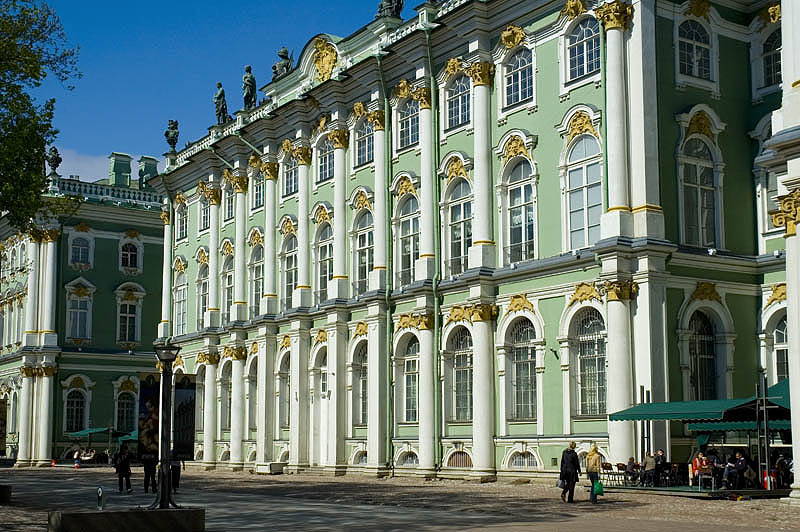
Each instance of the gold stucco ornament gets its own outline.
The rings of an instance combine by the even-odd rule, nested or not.
[[[292,219],[286,218],[281,228],[282,232],[285,236],[290,234],[294,235],[296,234],[296,230],[294,225],[291,220]]]
[[[795,236],[797,223],[800,221],[800,189],[794,189],[791,193],[778,197],[779,207],[778,211],[770,213],[773,224],[777,227],[785,227],[785,236]]]
[[[600,301],[601,299],[600,295],[594,285],[590,283],[583,282],[575,285],[574,291],[568,303],[568,307],[577,302],[579,303],[591,300],[595,300]]]
[[[785,301],[787,297],[786,287],[786,283],[777,283],[772,286],[772,291],[764,307],[765,309],[774,303]]]
[[[613,281],[606,281],[602,286],[603,292],[605,293],[607,301],[629,301],[635,299],[638,294],[638,284],[629,280],[615,280]]]
[[[468,67],[465,72],[472,80],[473,84],[476,86],[487,86],[492,84],[495,70],[495,64],[488,62],[476,62]]]
[[[710,4],[709,0],[690,0],[689,8],[685,11],[684,15],[691,16],[708,20],[708,15],[710,8]]]
[[[448,162],[446,167],[447,177],[448,183],[454,179],[460,177],[468,180],[468,176],[463,162],[460,158],[456,156],[452,156]]]
[[[327,331],[324,329],[320,329],[317,333],[314,342],[314,346],[315,346],[321,343],[326,343],[327,341]]]
[[[289,335],[284,335],[281,340],[280,347],[282,349],[289,349],[291,346],[291,339]]]
[[[560,12],[561,16],[565,16],[567,19],[572,20],[576,18],[586,12],[584,0],[567,0],[564,7]]]
[[[533,312],[534,310],[533,304],[528,300],[526,294],[522,293],[524,294],[512,295],[507,308],[507,312],[510,313],[524,311],[528,311]]]
[[[500,42],[505,48],[509,50],[516,47],[524,40],[526,36],[525,32],[520,26],[510,25],[501,33]],[[567,7],[563,8],[567,10]]]
[[[696,288],[690,297],[690,301],[699,300],[705,300],[716,301],[722,304],[722,299],[716,288],[715,283],[707,282],[698,282]]]
[[[349,130],[345,129],[337,129],[332,131],[328,134],[328,138],[331,143],[335,149],[347,149],[349,142]]]
[[[633,7],[629,4],[620,0],[615,1],[603,4],[595,9],[595,13],[597,17],[602,23],[605,30],[620,29],[624,31],[629,28],[631,19],[633,14]]]
[[[504,149],[504,163],[506,163],[514,157],[522,155],[529,159],[530,159],[530,155],[522,138],[518,135],[512,135],[506,142]]]
[[[315,50],[313,60],[317,72],[316,76],[319,81],[323,82],[330,79],[335,65],[337,61],[337,52],[335,46],[323,38],[317,38],[314,43]]]
[[[413,184],[408,176],[403,176],[400,180],[397,186],[397,193],[398,197],[402,197],[406,194],[411,194],[416,196],[416,190]]]
[[[700,110],[691,117],[687,130],[687,136],[698,134],[705,136],[710,140],[713,140],[713,133],[711,125],[711,120],[708,114],[704,111]]]
[[[598,138],[597,132],[594,127],[591,117],[584,111],[577,111],[571,118],[569,124],[568,143],[572,141],[575,137],[585,133],[588,133]]]
[[[364,209],[371,210],[371,205],[368,198],[366,193],[362,190],[357,193],[355,201],[355,209],[357,210]]]
[[[357,323],[353,334],[353,338],[357,338],[362,336],[366,336],[368,333],[368,327],[366,322],[361,321]]]

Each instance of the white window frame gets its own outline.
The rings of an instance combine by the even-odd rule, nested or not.
[[[208,310],[210,285],[209,281],[210,269],[208,264],[199,264],[196,280],[196,310],[198,329],[199,330],[203,328],[205,312]],[[205,310],[203,307],[203,290],[202,285],[205,285]],[[203,279],[200,275],[205,269],[205,276]]]
[[[281,266],[281,283],[280,287],[281,299],[281,305],[286,310],[292,307],[292,301],[294,290],[296,290],[298,282],[298,254],[299,242],[295,234],[286,235],[282,244],[279,258]],[[288,285],[288,280],[287,276],[289,272],[288,259],[291,254],[294,260],[294,265],[291,269],[294,273],[293,286],[292,293],[289,294],[285,293]],[[287,252],[287,246],[290,238],[294,238],[296,243],[295,249]]]
[[[68,234],[69,263],[73,270],[86,271],[94,268],[94,260],[95,238],[91,229],[87,231],[78,231],[73,228]],[[79,263],[73,262],[73,255],[72,251],[74,240],[79,238],[84,238],[88,243],[88,263]]]
[[[469,249],[472,245],[474,235],[470,234],[469,245],[465,245],[466,235],[462,235],[462,249],[464,254],[459,257],[462,261],[461,268],[457,273],[453,273],[453,262],[456,258],[452,256],[452,229],[455,224],[460,224],[463,229],[466,218],[462,218],[459,222],[454,222],[451,218],[451,211],[454,206],[470,204],[470,232],[474,231],[475,221],[475,204],[473,184],[468,178],[454,178],[444,189],[444,199],[440,205],[442,214],[442,230],[445,244],[442,256],[444,262],[443,269],[445,277],[450,278],[459,276],[469,270],[468,257]],[[463,180],[469,188],[469,194],[456,200],[452,198],[455,186]]]
[[[369,121],[367,117],[365,116],[354,122],[351,132],[351,137],[353,140],[353,145],[351,163],[351,171],[357,171],[374,166],[375,146],[375,128],[373,123]],[[359,162],[359,142],[366,142],[365,152],[372,155],[362,162]],[[372,131],[363,137],[359,137],[359,130],[363,127],[367,127]],[[369,148],[371,144],[371,151]]]
[[[751,70],[751,87],[752,103],[757,104],[762,102],[765,96],[780,91],[783,86],[783,82],[770,85],[766,85],[766,80],[764,68],[764,60],[763,47],[767,39],[776,31],[782,30],[780,23],[764,24],[761,17],[754,17],[749,27],[750,42],[749,43]],[[781,66],[783,71],[783,57],[780,57]]]
[[[375,227],[374,214],[368,209],[361,208],[353,217],[353,225],[350,234],[351,239],[352,261],[351,259],[352,268],[351,279],[353,279],[353,296],[356,297],[370,291],[369,276],[374,266],[375,244]],[[367,254],[368,258],[367,262],[368,270],[365,277],[362,280],[359,270],[360,264],[359,260],[362,249]],[[359,240],[362,235],[368,235],[371,233],[372,246],[360,247]],[[365,228],[358,229],[358,226],[362,218],[368,214],[372,219],[372,224]],[[362,281],[365,287],[364,291],[357,288]],[[372,267],[368,267],[371,261]],[[372,261],[368,260],[371,255]]]
[[[230,184],[226,184],[221,190],[222,198],[222,203],[221,207],[222,213],[223,226],[231,223],[235,220],[236,212],[236,204],[235,193]],[[232,216],[228,217],[228,212],[230,210]]]
[[[84,418],[83,423],[84,429],[90,427],[90,417],[92,398],[92,390],[96,383],[84,374],[73,374],[61,381],[62,391],[62,430],[64,434],[68,434],[67,425],[67,398],[70,392],[76,390],[82,393],[84,397]],[[73,382],[76,378],[80,378],[83,382],[83,387],[73,386]]]
[[[495,65],[496,108],[498,125],[502,126],[506,124],[509,116],[520,111],[526,111],[530,115],[538,110],[537,99],[538,94],[537,85],[537,57],[533,35],[527,35],[518,46],[508,49],[499,42],[493,54],[493,60]],[[532,97],[509,105],[506,98],[507,91],[506,68],[509,61],[518,53],[526,49],[531,55],[532,85]]]
[[[579,17],[577,17],[565,25],[558,37],[558,53],[560,85],[559,97],[562,102],[568,98],[571,91],[589,84],[600,84],[602,77],[602,72],[603,66],[601,60],[601,66],[599,70],[593,73],[571,80],[569,76],[570,69],[570,65],[568,49],[569,43],[569,37],[575,27],[585,20],[591,18],[597,19],[593,16],[593,12],[589,12]],[[602,53],[603,40],[602,36],[603,28],[598,19],[600,36],[601,55]]]
[[[197,229],[198,235],[203,234],[210,230],[210,209],[211,205],[207,198],[203,196],[197,201],[198,215],[198,224]],[[204,218],[207,223],[204,227]]]
[[[119,430],[118,421],[119,414],[118,409],[119,404],[118,402],[119,396],[123,393],[132,393],[134,397],[133,409],[134,429],[135,431],[138,425],[139,401],[139,377],[131,375],[129,376],[125,376],[121,376],[112,383],[114,388],[114,426],[115,430]],[[134,391],[128,390],[121,390],[122,384],[130,380],[134,385],[135,389]]]
[[[315,148],[312,152],[312,161],[314,172],[314,190],[328,183],[332,183],[334,179],[335,169],[334,153],[335,149],[326,132],[321,132],[315,144]],[[326,167],[326,171],[329,171],[329,175],[324,179],[322,179],[323,156],[325,159]],[[331,151],[324,151],[329,145]]]
[[[235,299],[234,287],[235,271],[235,263],[233,255],[227,256],[223,255],[219,274],[220,278],[219,283],[220,295],[219,300],[221,304],[221,315],[224,323],[230,320],[230,309]],[[230,292],[230,297],[226,297],[229,290]],[[230,264],[230,268],[226,268],[226,264]]]
[[[265,188],[264,179],[257,173],[250,181],[251,183],[247,193],[250,198],[251,212],[258,212],[264,208],[265,198]],[[260,199],[260,202],[256,201]]]
[[[418,205],[416,217],[418,218],[418,224],[419,230],[417,233],[417,249],[419,252],[419,242],[421,229],[421,208],[419,205],[419,198],[413,194],[407,194],[397,200],[394,219],[392,221],[394,238],[397,240],[397,244],[394,248],[395,252],[395,270],[396,274],[393,282],[396,289],[400,289],[411,284],[415,281],[416,268],[415,264],[419,257],[411,260],[411,278],[408,284],[403,284],[400,279],[402,262],[402,238],[401,229],[403,218],[400,213],[401,209],[409,198],[413,196]]]
[[[781,184],[777,172],[771,172],[754,162],[753,169],[756,190],[759,234],[758,242],[760,255],[767,253],[767,240],[782,236],[783,228],[773,226],[770,214],[770,199],[785,193],[785,188]],[[763,145],[772,135],[772,111],[761,118],[754,129],[748,133],[749,137],[757,142],[758,146],[757,157],[763,154]],[[773,193],[770,192],[769,183],[771,179],[775,181],[776,186]],[[778,208],[776,203],[773,208]]]
[[[284,158],[280,165],[281,182],[280,195],[280,202],[282,203],[288,199],[296,197],[299,191],[299,165],[296,159],[292,156],[287,154]],[[291,193],[286,194],[287,186],[287,180],[290,170],[294,170],[295,188]]]
[[[397,157],[401,154],[411,151],[417,151],[421,149],[419,139],[419,134],[421,127],[421,113],[422,109],[420,109],[419,102],[411,97],[400,99],[396,101],[392,108],[392,116],[395,127],[392,128],[393,142],[393,156]],[[418,128],[417,141],[404,146],[400,145],[400,121],[401,123],[400,109],[409,103],[416,103],[418,109],[417,114]]]
[[[568,331],[570,375],[572,383],[572,395],[575,399],[572,403],[572,416],[579,417],[605,418],[608,413],[608,394],[609,378],[607,369],[608,359],[608,329],[607,320],[601,309],[594,305],[586,305],[577,309],[572,315],[568,325]],[[606,395],[605,399],[606,405],[606,412],[592,413],[586,413],[581,411],[581,385],[579,381],[581,369],[580,365],[579,342],[578,338],[574,333],[575,328],[585,312],[590,312],[593,310],[597,312],[603,322],[603,330],[598,334],[604,344],[605,358],[604,369]]]
[[[133,238],[124,234],[119,240],[118,248],[119,252],[119,270],[124,274],[128,276],[134,276],[143,273],[144,255],[145,247],[140,234]],[[137,264],[135,268],[124,266],[122,260],[123,248],[129,244],[135,246],[137,255]]]
[[[129,282],[121,285],[115,290],[117,323],[115,336],[117,344],[137,344],[141,342],[141,318],[143,301],[145,296],[147,295],[145,290],[140,284]],[[133,340],[124,340],[119,338],[120,329],[122,317],[121,313],[123,304],[134,305],[134,321],[135,331]]]
[[[444,142],[451,136],[465,131],[469,133],[474,132],[474,85],[470,77],[463,72],[457,73],[446,80],[446,72],[442,72],[439,77],[439,101],[443,103],[439,107],[440,138]],[[469,107],[469,117],[467,121],[450,127],[449,123],[448,108],[450,100],[448,93],[453,85],[460,79],[464,79],[467,83],[469,88],[467,92],[467,100]]]
[[[172,312],[172,332],[173,336],[181,336],[188,333],[188,321],[189,317],[188,312],[188,277],[185,272],[178,272],[175,277],[173,289]],[[184,292],[182,309],[184,317],[182,322],[178,319],[179,311],[179,303],[182,301],[177,298],[182,290]],[[179,285],[178,280],[183,275],[183,283]]]
[[[66,295],[66,323],[67,321],[66,335],[68,340],[77,340],[82,343],[92,340],[92,330],[93,314],[92,310],[93,304],[93,296],[96,290],[95,286],[81,276],[65,285]],[[71,301],[79,301],[82,300],[87,300],[87,314],[86,337],[73,337],[68,334],[72,331],[72,318],[70,310]],[[85,289],[85,295],[77,295],[84,291]]]
[[[313,251],[314,275],[315,293],[316,303],[319,304],[329,299],[330,291],[333,281],[334,241],[333,228],[332,224],[328,222],[323,222],[317,229],[314,241]],[[330,237],[322,241],[322,233],[326,228],[330,229]],[[323,273],[327,273],[325,280],[325,288],[322,287]],[[323,247],[326,248],[326,258],[322,259],[322,255]],[[323,259],[327,268],[327,272],[322,272],[323,264]],[[326,294],[321,294],[324,289]]]
[[[686,14],[687,10],[678,11],[673,22],[673,39],[674,53],[675,83],[677,89],[681,90],[688,86],[706,90],[711,92],[712,98],[716,99],[720,98],[719,69],[719,58],[718,27],[719,19],[715,9],[711,7],[708,14],[710,19],[699,18]],[[690,20],[699,23],[709,33],[710,59],[710,80],[682,74],[680,70],[680,45],[679,29],[681,24]]]
[[[560,170],[561,180],[562,202],[563,244],[565,252],[589,248],[594,245],[588,241],[588,222],[584,229],[586,233],[585,244],[575,248],[572,247],[571,234],[569,195],[572,190],[569,186],[569,171],[579,166],[585,168],[592,164],[599,164],[600,176],[601,213],[605,213],[606,207],[605,188],[606,186],[603,161],[604,154],[602,150],[603,146],[601,140],[587,132],[576,136],[566,145]],[[569,163],[569,156],[577,141],[584,136],[593,137],[600,151],[595,155],[577,162]],[[585,184],[582,189],[587,190]],[[584,200],[584,206],[588,205]]]
[[[260,243],[253,246],[250,254],[250,258],[248,266],[248,293],[249,309],[250,319],[254,318],[260,314],[260,302],[263,295],[265,258],[263,246]],[[260,260],[256,260],[255,255],[260,248],[261,256]]]

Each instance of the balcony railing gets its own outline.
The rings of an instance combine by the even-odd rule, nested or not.
[[[75,179],[55,178],[52,184],[51,191],[59,194],[81,196],[92,199],[98,199],[143,205],[149,205],[154,208],[160,208],[161,197],[158,193],[148,190],[141,190],[102,184],[89,183]]]
[[[524,242],[522,243],[513,244],[505,247],[505,257],[507,265],[534,259],[535,258],[534,247],[534,242]]]

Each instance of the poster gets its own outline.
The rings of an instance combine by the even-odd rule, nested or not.
[[[175,377],[173,423],[173,448],[177,452],[179,460],[193,460],[193,453],[195,434],[196,375],[179,374]]]
[[[159,410],[160,380],[156,374],[143,374],[140,378],[138,431],[138,456],[140,460],[145,459],[158,460],[159,454]]]

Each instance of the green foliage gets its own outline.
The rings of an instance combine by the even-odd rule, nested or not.
[[[55,106],[53,98],[39,104],[31,95],[30,90],[39,86],[48,74],[53,75],[69,89],[68,81],[81,77],[76,67],[78,48],[66,48],[66,37],[59,19],[53,10],[44,3],[33,0],[0,0],[0,212],[7,211],[8,222],[22,231],[29,230],[43,205],[42,195],[47,185],[44,169],[45,147],[53,141],[57,133],[52,124]]]

